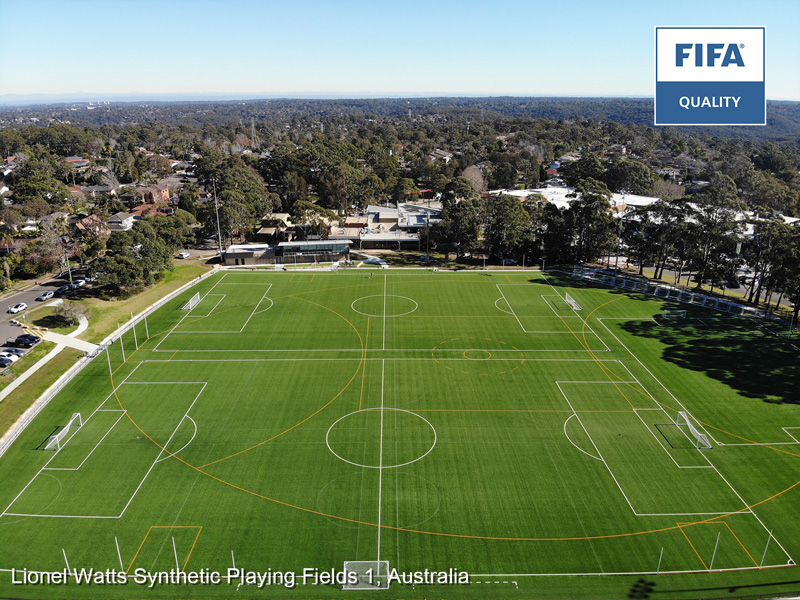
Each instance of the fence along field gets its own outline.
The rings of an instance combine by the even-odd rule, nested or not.
[[[679,573],[719,571],[736,583],[766,576],[791,582],[797,543],[798,420],[792,404],[752,401],[724,381],[668,360],[670,335],[702,336],[707,316],[715,336],[726,336],[719,319],[742,319],[691,306],[686,317],[663,322],[669,303],[540,273],[409,273],[277,273],[225,272],[205,280],[163,306],[93,361],[46,407],[0,460],[0,532],[0,592],[5,596],[23,589],[10,583],[11,568],[45,571],[88,568],[110,570],[131,585],[57,588],[64,597],[139,597],[138,573],[221,573],[222,582],[202,588],[206,597],[228,597],[243,573],[301,574],[305,569],[342,572],[350,562],[358,581],[336,589],[371,589],[367,572],[373,566],[389,597],[405,597],[427,587],[409,589],[415,573],[430,571],[468,579],[440,588],[452,596],[551,596],[567,585],[577,595],[585,587],[617,598],[621,581],[605,574],[659,575],[659,582],[680,581]],[[248,597],[318,597],[320,588],[297,581],[289,593],[286,579],[269,586],[245,581]],[[25,597],[52,597],[54,587],[28,585]],[[160,580],[152,597],[169,597],[180,589]],[[727,333],[741,342],[739,325]]]

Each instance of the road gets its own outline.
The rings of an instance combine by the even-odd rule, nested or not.
[[[69,283],[69,278],[66,274],[64,278],[58,277],[40,281],[32,287],[24,291],[14,292],[3,296],[0,300],[0,308],[4,316],[0,322],[0,345],[4,344],[7,338],[19,336],[22,332],[21,328],[10,323],[12,319],[25,322],[27,313],[42,304],[35,299],[44,291],[55,291],[61,286]],[[18,314],[8,314],[8,308],[18,303],[24,303],[28,305],[28,309]],[[79,278],[73,270],[73,279]]]

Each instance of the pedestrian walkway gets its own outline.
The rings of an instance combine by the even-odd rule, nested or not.
[[[55,335],[68,341],[63,343],[59,341],[55,340],[57,344],[51,351],[31,366],[0,392],[0,402],[8,396],[20,385],[34,374],[64,349],[68,346],[84,351],[89,351],[82,347],[77,347],[77,343],[97,348],[94,344],[75,339],[74,338],[88,328],[88,320],[82,316],[79,319],[79,325],[77,329],[66,336],[50,333],[46,334],[45,339],[49,339],[46,335]]]

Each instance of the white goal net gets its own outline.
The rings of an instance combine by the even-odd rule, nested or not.
[[[574,311],[578,311],[583,310],[581,306],[575,299],[571,297],[569,293],[565,293],[564,299],[567,303]]]
[[[344,564],[344,570],[346,578],[343,588],[345,590],[380,590],[389,588],[389,561],[346,561]]]
[[[83,425],[80,413],[74,413],[65,427],[55,435],[52,435],[44,449],[46,450],[59,451],[62,446],[62,442],[69,434],[72,427],[80,428]]]
[[[191,299],[182,306],[182,310],[192,310],[200,301],[200,296],[199,291],[193,295]]]
[[[680,411],[675,424],[680,427],[683,426],[687,427],[688,431],[695,439],[696,448],[701,449],[699,448],[711,449],[712,447],[706,434],[700,432],[692,423],[688,415],[685,411]]]

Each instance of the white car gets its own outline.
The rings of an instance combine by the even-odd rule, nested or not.
[[[12,363],[18,361],[21,357],[11,352],[1,352],[0,354],[0,358],[4,358],[12,362]]]
[[[21,312],[27,309],[28,308],[27,304],[23,303],[19,303],[9,307],[9,308],[7,312],[11,314],[16,314]]]
[[[183,259],[187,259],[192,255],[188,252],[183,251],[177,254],[178,258]]]

